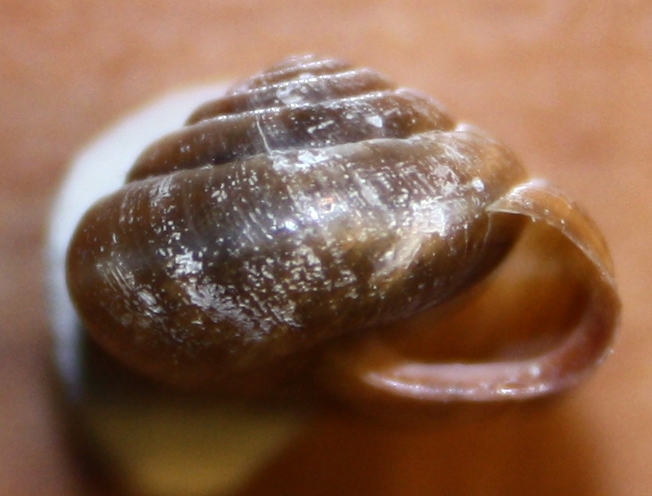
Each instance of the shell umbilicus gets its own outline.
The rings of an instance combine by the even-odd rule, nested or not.
[[[336,391],[365,393],[426,403],[455,400],[480,401],[537,396],[571,385],[605,355],[617,322],[619,306],[608,251],[595,225],[569,198],[540,181],[532,181],[510,151],[478,129],[455,123],[436,102],[412,90],[396,87],[379,74],[327,58],[293,57],[233,87],[224,97],[205,103],[189,117],[185,126],[153,143],[138,158],[121,189],[95,203],[83,217],[70,244],[67,261],[68,288],[85,328],[103,348],[136,370],[175,384],[233,390],[247,383],[272,383],[298,373],[313,375]],[[378,338],[377,328],[402,322],[460,296],[498,267],[525,230],[536,223],[561,236],[581,268],[585,297],[572,331],[556,346],[528,358],[475,363],[439,363],[409,359]]]

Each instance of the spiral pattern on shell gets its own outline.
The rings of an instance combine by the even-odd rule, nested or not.
[[[527,177],[509,150],[474,127],[456,124],[438,103],[412,90],[396,87],[376,72],[332,60],[309,56],[290,59],[236,85],[224,96],[203,105],[192,114],[183,128],[151,144],[136,161],[123,188],[97,202],[85,215],[71,243],[68,259],[68,285],[82,320],[99,344],[137,369],[174,383],[223,385],[299,362],[339,336],[364,333],[379,325],[403,319],[445,301],[481,279],[495,267],[518,237],[523,223],[503,221],[487,209]]]

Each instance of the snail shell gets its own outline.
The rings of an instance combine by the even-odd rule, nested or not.
[[[138,157],[121,189],[95,203],[83,217],[70,244],[67,261],[67,277],[70,294],[86,328],[105,349],[138,370],[172,383],[224,388],[270,376],[312,360],[341,335],[363,335],[384,324],[400,321],[444,302],[481,280],[498,265],[522,232],[522,215],[496,215],[497,210],[509,211],[515,188],[527,182],[526,173],[508,149],[472,126],[457,125],[436,102],[412,90],[398,88],[374,71],[353,68],[341,61],[311,57],[291,58],[233,87],[224,97],[203,104],[189,117],[185,126],[153,143]],[[605,351],[602,344],[591,363]]]

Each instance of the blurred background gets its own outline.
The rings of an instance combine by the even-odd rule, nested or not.
[[[322,418],[253,484],[247,494],[372,495],[516,495],[573,494],[579,496],[652,494],[652,334],[647,330],[652,308],[648,301],[652,274],[652,208],[648,188],[652,188],[652,91],[652,1],[544,0],[538,2],[475,0],[464,2],[401,0],[304,2],[252,0],[117,1],[113,2],[2,0],[0,14],[0,495],[80,495],[81,468],[65,455],[60,426],[52,406],[48,373],[49,336],[44,291],[43,247],[51,202],[73,153],[119,116],[157,95],[188,84],[221,81],[249,75],[288,55],[316,52],[376,68],[398,82],[436,96],[458,118],[475,123],[509,144],[533,173],[552,179],[588,209],[606,234],[614,256],[625,311],[616,352],[589,381],[565,397],[537,409],[515,410],[475,422],[449,422],[408,431],[382,429],[358,419]]]

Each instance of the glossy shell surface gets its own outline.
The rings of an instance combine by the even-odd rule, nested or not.
[[[197,108],[182,128],[154,142],[138,157],[121,189],[99,200],[84,216],[72,240],[68,254],[68,287],[83,323],[104,348],[138,370],[176,384],[225,387],[249,377],[272,375],[291,364],[310,361],[339,336],[368,334],[377,326],[400,321],[450,299],[490,273],[518,238],[523,224],[507,207],[498,207],[528,177],[508,149],[472,126],[456,124],[438,103],[412,90],[398,88],[374,71],[354,68],[339,61],[309,56],[292,58],[238,84],[226,94]]]
[[[295,58],[236,86],[226,96],[198,108],[185,127],[153,144],[137,160],[123,189],[97,203],[85,217],[73,241],[69,258],[69,285],[85,322],[92,321],[92,332],[111,348],[129,349],[138,363],[153,362],[148,368],[157,369],[166,355],[171,363],[210,362],[219,374],[260,364],[311,347],[325,339],[399,319],[440,302],[488,270],[510,240],[499,234],[493,250],[486,248],[490,223],[485,208],[525,175],[507,149],[473,128],[457,126],[437,103],[413,91],[397,88],[373,71],[356,69],[331,59]],[[196,371],[202,377],[217,373]]]

